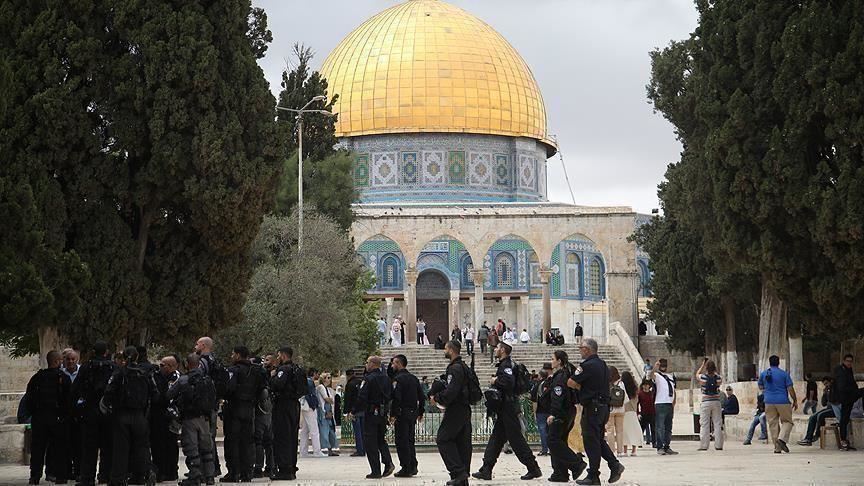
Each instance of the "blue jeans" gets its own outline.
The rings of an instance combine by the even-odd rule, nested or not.
[[[360,416],[354,416],[354,419],[352,421],[352,428],[355,439],[355,448],[357,453],[361,455],[365,455],[365,450],[363,440],[363,424],[364,418],[361,414]]]
[[[541,442],[541,452],[548,453],[548,432],[547,419],[551,414],[545,413],[536,413],[536,422]]]
[[[754,416],[749,428],[748,433],[746,438],[746,442],[750,442],[754,434],[757,424],[761,424],[761,432],[759,440],[767,440],[767,431],[766,414],[763,412],[759,414]]]
[[[673,419],[674,415],[674,406],[670,403],[655,404],[656,437],[655,443],[656,449],[669,449],[671,441]]]

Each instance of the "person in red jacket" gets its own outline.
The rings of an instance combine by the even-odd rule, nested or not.
[[[654,395],[653,383],[649,380],[643,380],[638,393],[638,412],[639,420],[646,442],[654,446],[655,440],[655,435],[654,424],[655,418]]]

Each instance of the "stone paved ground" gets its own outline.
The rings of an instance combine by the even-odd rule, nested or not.
[[[631,486],[706,485],[828,485],[835,486],[864,484],[864,452],[821,451],[816,447],[806,448],[792,445],[790,454],[775,455],[772,448],[766,445],[744,446],[737,442],[728,444],[724,451],[696,452],[697,442],[679,442],[672,445],[681,455],[660,457],[648,449],[639,449],[638,456],[621,458],[627,469],[618,484]],[[439,455],[433,452],[421,452],[418,457],[421,473],[419,477],[409,480],[389,478],[377,482],[364,480],[369,468],[365,458],[343,456],[331,458],[301,459],[298,482],[273,482],[273,484],[328,485],[382,484],[390,486],[407,485],[443,485],[448,478]],[[518,484],[530,485],[551,484],[544,480],[525,482],[518,480],[524,469],[513,455],[503,455],[495,469],[494,480],[490,482],[476,481],[471,483],[485,485]],[[0,485],[25,485],[29,470],[26,466],[4,465],[0,467]],[[549,457],[539,458],[545,477],[551,472]],[[482,454],[478,452],[473,455],[472,469],[476,470],[481,464]],[[609,475],[605,466],[601,469],[605,479]],[[257,480],[255,484],[266,484],[268,481]]]

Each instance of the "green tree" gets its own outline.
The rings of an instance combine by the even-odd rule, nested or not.
[[[245,342],[254,350],[272,351],[288,342],[293,346],[298,357],[304,364],[321,368],[341,369],[354,366],[374,350],[377,344],[375,321],[376,303],[364,302],[363,295],[371,286],[370,273],[356,261],[354,248],[344,231],[329,217],[313,212],[307,214],[302,257],[297,254],[297,222],[296,213],[290,217],[266,216],[251,251],[255,269],[248,298],[244,308],[245,321],[219,335],[219,340]]]
[[[353,186],[352,169],[353,159],[348,151],[336,148],[335,118],[321,114],[311,113],[303,116],[304,202],[314,207],[322,213],[335,219],[343,229],[348,229],[353,221],[352,205],[357,199],[357,193]],[[311,71],[309,65],[313,57],[311,49],[296,44],[293,49],[298,65],[283,72],[279,106],[295,109],[301,109],[316,96],[328,96],[328,83],[319,73]],[[298,149],[298,126],[295,113],[280,111],[279,116],[283,135],[287,141],[286,156],[276,199],[276,212],[284,216],[290,215],[295,209],[297,199]],[[326,102],[318,102],[309,108],[331,111],[339,95],[333,94]]]

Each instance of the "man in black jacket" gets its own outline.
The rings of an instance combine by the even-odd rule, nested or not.
[[[574,481],[578,478],[587,466],[581,453],[573,453],[568,444],[568,437],[575,421],[576,392],[572,391],[567,385],[568,378],[574,372],[574,368],[570,363],[566,352],[559,350],[553,353],[552,362],[555,372],[551,379],[549,398],[549,415],[547,419],[549,442],[553,472],[549,478],[550,482],[569,482],[568,473],[572,471]]]
[[[280,349],[278,353],[279,366],[271,372],[270,383],[270,389],[273,394],[274,400],[272,423],[274,439],[273,444],[275,462],[277,470],[270,479],[279,480],[296,480],[299,431],[300,409],[298,398],[306,393],[306,384],[305,371],[293,362],[293,349],[287,346]]]
[[[79,484],[83,486],[95,486],[97,478],[97,457],[98,459],[98,478],[100,483],[107,482],[110,474],[112,452],[110,418],[101,412],[99,406],[108,383],[116,368],[107,350],[106,342],[96,342],[93,347],[93,357],[81,367],[78,377],[72,386],[73,398],[79,408],[82,408],[82,435],[81,460]]]
[[[353,457],[360,457],[365,456],[365,450],[363,442],[363,423],[364,415],[362,411],[355,414],[350,414],[354,407],[359,389],[363,381],[362,377],[357,375],[354,369],[347,369],[346,374],[347,380],[344,395],[344,410],[348,413],[345,415],[353,415],[353,420],[350,421],[355,439],[355,452],[350,455]]]
[[[850,421],[852,408],[854,404],[862,395],[863,390],[858,388],[854,376],[853,366],[854,358],[852,354],[846,354],[841,364],[836,367],[834,373],[834,385],[832,389],[834,396],[832,402],[841,404],[839,425],[841,440],[841,449],[846,450],[857,450],[848,442],[848,428]]]
[[[62,358],[61,352],[53,350],[46,354],[47,368],[38,371],[27,384],[26,392],[28,409],[32,412],[32,434],[30,476],[29,484],[38,485],[42,475],[49,444],[64,445],[68,443],[68,428],[66,423],[69,419],[71,381],[60,369]],[[66,447],[52,447],[51,463],[56,464],[66,464]],[[67,471],[66,467],[56,467],[56,484],[65,484]]]
[[[363,411],[365,415],[364,422],[364,442],[368,461],[370,465],[370,473],[365,478],[370,479],[379,479],[391,475],[395,469],[385,437],[387,422],[387,408],[390,401],[392,388],[388,376],[381,369],[381,358],[376,356],[369,356],[366,362],[366,368],[367,372],[364,384],[362,385],[353,408],[352,414]],[[380,467],[383,462],[384,468],[383,474]],[[350,415],[349,420],[354,419]]]
[[[445,347],[445,356],[450,362],[445,372],[444,379],[444,388],[430,397],[431,404],[444,409],[444,416],[439,427],[436,438],[437,447],[444,463],[450,475],[451,480],[446,483],[447,486],[458,486],[467,485],[471,461],[471,410],[469,401],[468,380],[468,369],[460,357],[461,345],[459,341],[449,341]]]
[[[178,480],[178,464],[179,452],[177,444],[178,436],[170,431],[171,418],[168,414],[169,402],[167,395],[168,388],[179,378],[178,368],[179,364],[173,356],[166,356],[160,360],[158,372],[154,374],[158,395],[157,399],[154,403],[150,415],[150,445],[152,459],[157,471],[157,482],[169,481],[174,482]]]
[[[425,399],[419,380],[407,370],[407,357],[401,354],[394,357],[391,363],[395,373],[394,378],[393,397],[390,414],[390,420],[395,428],[394,432],[397,451],[401,468],[394,476],[399,477],[411,477],[418,474],[418,465],[415,446],[415,426],[422,420],[424,409]]]
[[[250,482],[253,474],[255,447],[254,436],[254,420],[256,403],[265,385],[263,375],[253,367],[249,359],[250,355],[248,348],[242,345],[234,347],[232,355],[233,366],[229,367],[229,380],[227,386],[223,411],[223,421],[225,425],[225,460],[228,471],[221,482]]]

